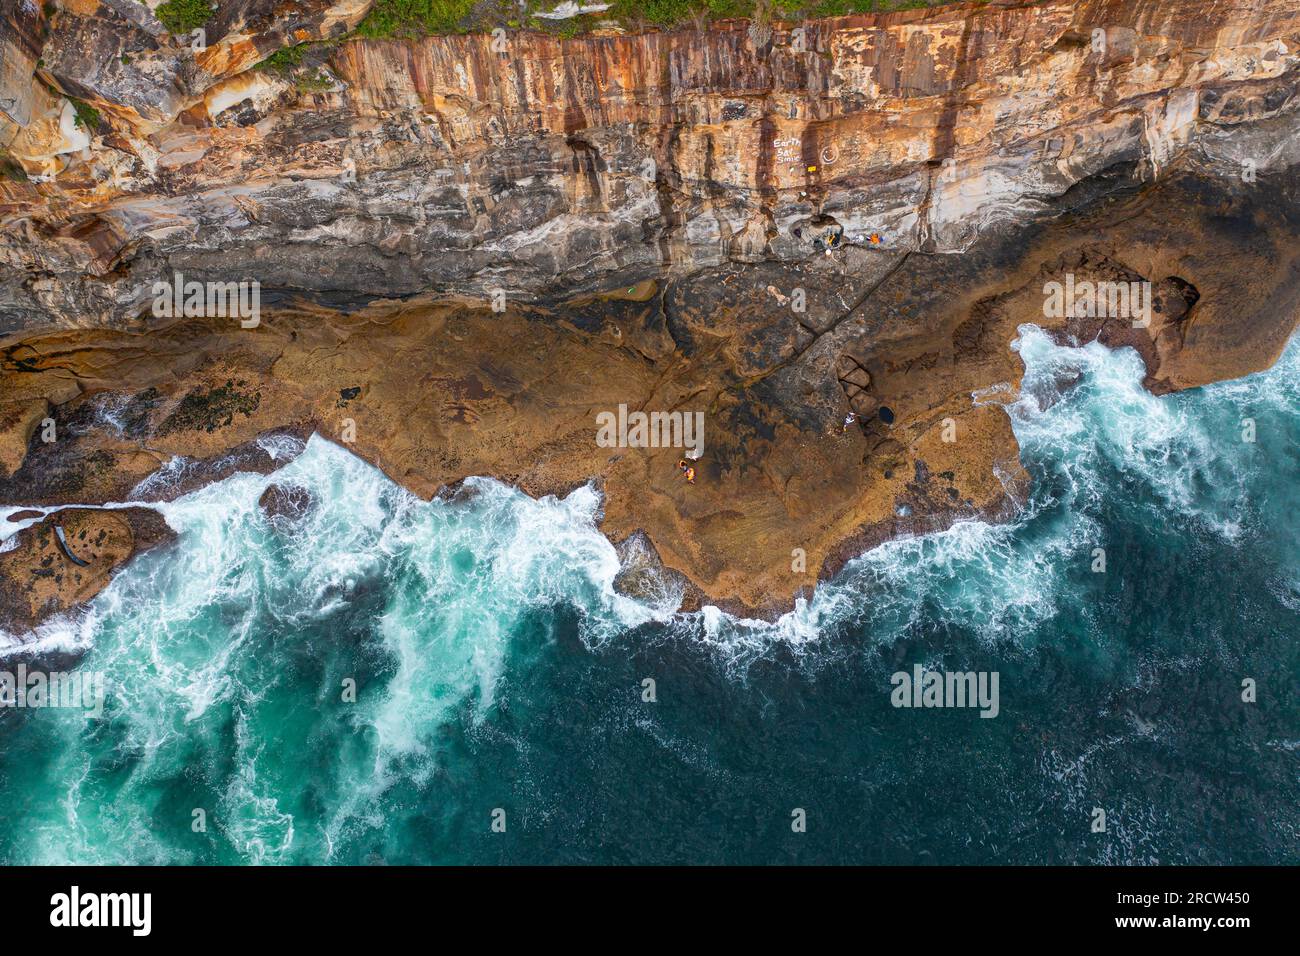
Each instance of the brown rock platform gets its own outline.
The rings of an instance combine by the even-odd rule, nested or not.
[[[733,611],[771,616],[867,546],[897,534],[936,530],[963,516],[1003,517],[1026,487],[1008,417],[997,404],[976,404],[971,395],[997,386],[1014,396],[1022,367],[1009,346],[1020,324],[1035,323],[1059,335],[1136,347],[1145,358],[1154,391],[1176,390],[1265,368],[1279,355],[1300,316],[1298,176],[1274,177],[1265,188],[1175,170],[1148,187],[1115,186],[1074,210],[982,240],[960,256],[849,247],[798,264],[729,265],[684,276],[659,274],[609,296],[590,295],[494,313],[485,303],[462,300],[382,301],[348,314],[305,303],[265,311],[258,329],[242,330],[234,319],[195,319],[123,330],[70,330],[28,337],[0,349],[0,417],[48,402],[62,437],[50,444],[33,437],[20,467],[0,482],[0,505],[118,502],[173,455],[212,463],[206,481],[231,470],[232,450],[261,471],[278,466],[249,450],[257,436],[286,428],[339,441],[424,498],[470,475],[492,475],[535,495],[562,493],[595,478],[607,496],[603,529],[616,543],[642,531],[666,567],[686,575],[689,593]],[[64,583],[55,598],[22,584],[55,551],[30,528],[16,550],[0,556],[0,586],[21,597],[22,621],[90,597],[132,548],[121,512],[84,512],[110,524],[102,576]],[[595,415],[622,405],[634,410],[705,413],[704,449],[693,485],[676,468],[681,448],[600,448]],[[1126,320],[1045,318],[1043,284],[1068,272],[1082,278],[1151,281],[1158,308],[1148,329]],[[804,288],[809,308],[798,314],[788,304],[793,289]],[[860,420],[843,429],[850,408]]]

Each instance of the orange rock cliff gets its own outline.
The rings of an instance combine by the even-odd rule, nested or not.
[[[980,3],[766,26],[739,21],[636,35],[611,29],[569,39],[529,31],[387,40],[347,39],[368,2],[221,2],[201,44],[168,35],[146,5],[128,0],[68,0],[52,12],[19,1],[0,21],[0,506],[123,501],[174,455],[197,462],[186,481],[212,480],[232,467],[274,468],[254,439],[276,430],[320,431],[426,497],[470,474],[492,474],[540,495],[598,479],[607,497],[603,529],[617,542],[642,542],[681,584],[684,600],[770,616],[872,542],[1014,508],[1028,481],[999,401],[1015,394],[1020,365],[1008,346],[1022,322],[1139,349],[1155,391],[1193,386],[1266,367],[1281,351],[1299,315],[1300,8],[1288,0]],[[607,448],[596,442],[596,416],[619,409],[704,414],[705,438],[693,485],[681,479],[678,448]],[[0,556],[0,626],[21,627],[86,599],[95,589],[26,579],[51,517]],[[1150,283],[1153,312],[1143,328],[1120,316],[1045,316],[1043,286],[1065,278]],[[157,315],[154,286],[179,274],[196,282],[258,282],[262,312],[253,328],[230,318]],[[165,540],[143,517],[127,511],[113,529],[118,554],[133,523],[141,543]],[[309,41],[291,70],[254,68],[279,48]],[[46,420],[62,437],[40,440]]]

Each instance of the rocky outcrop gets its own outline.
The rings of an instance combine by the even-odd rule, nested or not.
[[[26,456],[27,450],[39,423],[45,419],[49,410],[49,402],[42,397],[25,401],[10,401],[0,404],[0,475],[7,476],[18,470]]]
[[[27,126],[32,120],[34,87],[32,79],[44,40],[45,25],[43,11],[34,0],[20,0],[7,6],[0,13],[0,116],[19,127]]]
[[[222,5],[203,53],[166,47],[151,16],[138,2],[113,0],[84,15],[65,8],[55,16],[41,77],[100,108],[105,125],[53,184],[6,187],[6,241],[0,255],[9,331],[61,322],[126,324],[148,309],[152,282],[177,270],[201,280],[258,279],[266,289],[312,293],[327,302],[349,295],[406,295],[433,290],[526,298],[739,262],[805,260],[827,226],[853,237],[880,231],[891,249],[958,251],[998,224],[1022,220],[1088,177],[1124,162],[1148,179],[1186,153],[1236,175],[1248,159],[1261,171],[1294,162],[1300,13],[1289,0],[1224,3],[1170,0],[966,4],[779,26],[760,46],[741,21],[695,30],[568,39],[517,31],[505,43],[486,35],[323,44],[307,53],[312,74],[327,84],[299,90],[291,78],[238,73],[280,44],[347,28],[365,9],[298,2],[284,25],[252,1]]]
[[[274,4],[259,0],[227,0],[215,5],[210,20],[173,36],[149,7],[137,0],[93,0],[67,5],[52,16],[40,75],[58,90],[101,108],[118,121],[113,127],[142,138],[174,121],[216,84],[250,68],[281,47],[343,35],[359,21],[371,4],[365,0],[298,0]]]
[[[29,630],[50,615],[64,612],[87,601],[107,585],[114,571],[134,555],[175,537],[158,513],[140,509],[102,510],[63,509],[18,533],[18,547],[0,554],[0,630],[18,633]]]
[[[687,577],[684,597],[769,616],[868,545],[899,534],[935,530],[962,516],[1006,516],[1026,489],[1009,420],[998,404],[1015,398],[1021,365],[1008,345],[1020,324],[1035,323],[1067,336],[1135,346],[1147,358],[1151,388],[1168,390],[1244,374],[1272,363],[1300,316],[1300,169],[1251,184],[1180,172],[1144,187],[1128,180],[1090,181],[1094,200],[953,257],[850,249],[801,264],[729,266],[549,306],[513,306],[498,314],[483,304],[442,300],[384,301],[346,313],[307,305],[268,311],[255,331],[221,319],[178,320],[144,334],[121,330],[74,330],[31,337],[0,352],[0,391],[20,401],[49,397],[61,439],[31,442],[20,470],[0,482],[0,504],[42,504],[169,496],[236,468],[269,469],[287,459],[245,458],[260,437],[290,422],[336,440],[426,498],[467,475],[492,474],[533,494],[561,493],[596,477],[605,491],[604,531],[617,542],[642,532],[665,567]],[[704,436],[694,485],[682,479],[675,447],[606,447],[597,441],[599,413],[626,409],[703,414]],[[1081,281],[1139,278],[1156,291],[1149,327],[1136,329],[1129,318],[1045,316],[1043,284],[1068,272]],[[633,590],[663,576],[638,560],[622,583]],[[780,300],[797,287],[806,290],[808,310],[800,315]],[[158,468],[184,455],[183,482]],[[845,428],[852,407],[863,415]]]
[[[314,498],[309,490],[301,486],[273,484],[268,486],[259,499],[259,506],[263,514],[274,527],[290,527],[308,515],[315,506]]]
[[[1021,323],[1140,349],[1154,390],[1179,389],[1260,369],[1277,357],[1300,316],[1300,95],[1300,10],[1284,1],[991,2],[750,31],[747,25],[564,40],[536,33],[394,41],[332,41],[305,50],[299,71],[239,71],[254,54],[231,40],[218,65],[186,67],[152,93],[108,70],[84,88],[106,124],[46,182],[0,182],[0,422],[9,421],[0,503],[27,505],[166,497],[239,467],[275,468],[258,439],[287,425],[340,441],[422,496],[472,474],[491,474],[541,495],[598,479],[606,495],[604,529],[630,556],[619,587],[634,592],[685,576],[684,598],[769,615],[868,545],[897,534],[933,530],[963,516],[1009,514],[1027,484],[1002,402],[1015,395],[1021,367],[1008,345]],[[704,447],[691,485],[677,468],[680,447],[608,447],[596,441],[596,415],[620,409],[704,414]],[[196,280],[261,282],[262,318],[250,328],[229,317],[170,318],[152,314],[152,283],[177,272]],[[1150,323],[1116,315],[1050,316],[1043,288],[1066,278],[1151,285]],[[236,33],[263,54],[288,37],[251,19],[250,4]],[[39,441],[29,429],[36,409],[57,421],[59,440]],[[78,72],[67,50],[53,85]]]
[[[21,205],[45,195],[57,221],[63,201],[94,208],[126,195],[168,190],[157,163],[177,159],[175,136],[162,143],[155,137],[166,128],[178,133],[193,122],[182,113],[200,103],[223,81],[241,74],[284,46],[342,36],[364,16],[370,0],[291,0],[275,4],[260,0],[223,0],[203,25],[177,35],[169,34],[151,8],[138,0],[90,0],[60,4],[19,0],[0,21],[0,145],[32,180],[59,182],[50,192],[19,190],[13,198]]]

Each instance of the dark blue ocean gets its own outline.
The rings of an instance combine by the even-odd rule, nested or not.
[[[870,550],[776,624],[737,620],[714,609],[679,617],[614,592],[618,558],[597,527],[601,499],[591,488],[537,502],[497,482],[474,478],[455,499],[421,502],[342,449],[316,438],[275,477],[241,474],[161,507],[180,540],[131,564],[85,613],[49,624],[23,645],[0,634],[0,669],[67,666],[103,674],[108,689],[101,720],[69,708],[0,710],[0,863],[1300,863],[1300,344],[1270,371],[1159,399],[1142,390],[1143,364],[1132,350],[1059,346],[1028,325],[1016,344],[1027,369],[1021,397],[1008,407],[1034,487],[1024,511],[1004,526],[974,522]],[[891,702],[891,675],[917,666],[998,674],[998,716],[970,708],[897,708]],[[270,481],[307,487],[317,507],[294,528],[270,526],[256,504]]]

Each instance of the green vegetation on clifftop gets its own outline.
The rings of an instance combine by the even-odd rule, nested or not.
[[[357,28],[356,35],[366,38],[376,38],[464,32],[471,28],[469,21],[476,5],[475,0],[378,0]]]
[[[154,10],[155,15],[172,34],[184,33],[200,27],[212,17],[214,11],[206,0],[167,0]]]
[[[527,27],[567,36],[583,33],[611,20],[628,30],[704,23],[718,19],[745,18],[791,20],[937,6],[954,0],[610,0],[610,9],[601,13],[585,14],[561,21],[538,18],[536,14],[555,9],[561,0],[526,0],[523,10],[512,0],[499,0],[495,3],[478,0],[378,0],[356,30],[354,35],[368,39],[411,37],[435,34],[481,32],[500,26],[515,28]]]

